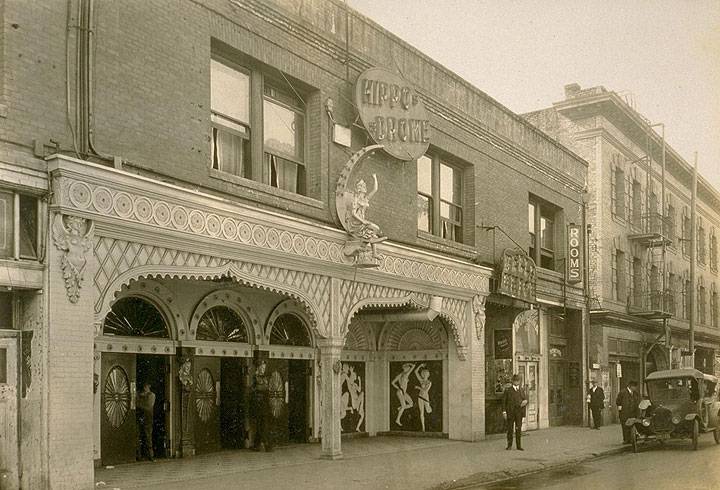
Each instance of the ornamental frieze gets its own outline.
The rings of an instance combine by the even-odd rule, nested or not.
[[[315,236],[261,222],[256,222],[233,215],[196,208],[187,204],[179,204],[149,196],[136,194],[65,177],[55,179],[57,192],[55,203],[81,211],[119,219],[133,223],[150,225],[164,229],[295,255],[337,264],[352,265],[354,260],[343,253],[345,240],[339,236],[337,240]],[[490,275],[470,272],[391,252],[386,249],[378,253],[378,269],[392,275],[442,284],[448,286],[487,292]]]

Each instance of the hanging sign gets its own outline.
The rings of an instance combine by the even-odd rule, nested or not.
[[[530,303],[536,303],[536,267],[534,261],[526,254],[522,250],[506,249],[499,267],[499,279],[496,291],[498,293]]]
[[[384,146],[384,150],[395,158],[406,161],[419,159],[427,150],[429,145],[431,129],[425,106],[412,86],[395,73],[381,68],[369,68],[358,77],[355,87],[355,103],[364,126],[375,142]]]
[[[567,283],[572,284],[579,284],[582,280],[582,245],[581,226],[572,223],[568,225],[568,242],[567,275]]]

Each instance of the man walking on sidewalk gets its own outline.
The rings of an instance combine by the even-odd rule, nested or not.
[[[506,450],[512,449],[513,431],[515,432],[516,448],[522,451],[521,438],[521,433],[522,419],[525,414],[525,408],[528,402],[524,390],[520,388],[520,378],[516,373],[512,378],[512,386],[507,388],[504,393],[503,404],[503,417],[505,418],[507,427],[507,445]]]
[[[603,389],[597,386],[597,382],[594,378],[590,380],[591,386],[587,396],[587,401],[592,417],[592,424],[591,428],[599,430],[599,429],[602,424],[602,410],[604,407],[604,393]]]
[[[637,392],[638,383],[634,381],[630,381],[625,389],[621,390],[616,399],[623,437],[623,444],[630,444],[630,428],[625,423],[628,418],[638,417],[639,411],[638,406],[640,402],[640,396]]]

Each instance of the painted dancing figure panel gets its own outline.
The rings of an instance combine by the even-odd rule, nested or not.
[[[442,361],[420,361],[409,362],[390,362],[391,391],[390,402],[390,430],[417,432],[442,432],[442,371]]]
[[[343,362],[341,365],[339,389],[341,402],[340,414],[341,425],[343,433],[356,432],[365,432],[365,393],[366,389],[365,362]]]

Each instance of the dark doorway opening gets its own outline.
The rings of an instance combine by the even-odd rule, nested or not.
[[[288,360],[288,440],[291,442],[303,443],[308,441],[309,434],[308,419],[308,387],[310,372],[310,365],[308,361],[304,360]]]
[[[236,449],[243,448],[246,435],[246,422],[247,414],[246,402],[249,398],[248,387],[245,378],[244,359],[236,358],[221,358],[221,385],[220,435],[222,448]]]
[[[143,389],[145,383],[149,383],[152,391],[155,395],[155,401],[153,413],[153,427],[152,440],[155,458],[169,458],[169,436],[167,424],[167,416],[170,412],[167,388],[167,377],[169,370],[168,356],[154,355],[137,355],[136,368],[137,392],[140,393]],[[138,445],[143,431],[139,428],[138,433]]]

